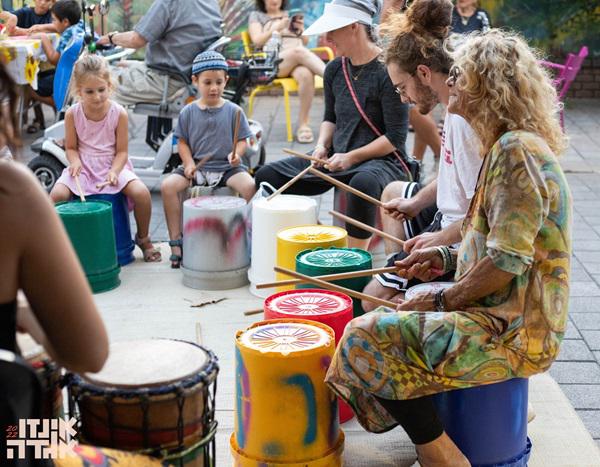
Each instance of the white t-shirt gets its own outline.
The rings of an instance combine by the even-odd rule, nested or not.
[[[437,196],[436,203],[443,216],[441,223],[442,230],[465,216],[474,193],[480,168],[483,161],[479,154],[480,148],[480,141],[468,123],[458,115],[447,112],[445,117],[437,182]]]

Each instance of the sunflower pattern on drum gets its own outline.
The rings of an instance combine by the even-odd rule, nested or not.
[[[441,312],[394,312],[382,308],[353,320],[348,326],[329,369],[326,380],[333,390],[352,405],[361,424],[369,431],[380,432],[387,431],[397,424],[372,396],[399,400],[415,398],[450,390],[494,383],[515,377],[527,377],[547,370],[557,355],[566,326],[568,307],[571,242],[571,195],[564,175],[556,159],[543,140],[532,134],[519,131],[506,133],[496,143],[486,157],[475,194],[463,225],[463,241],[458,253],[457,281],[470,272],[475,264],[487,256],[498,268],[516,275],[507,286],[467,306],[464,311]]]

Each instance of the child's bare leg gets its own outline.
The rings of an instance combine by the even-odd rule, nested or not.
[[[152,206],[150,193],[147,187],[139,180],[133,180],[128,183],[122,191],[127,197],[131,198],[134,203],[134,216],[136,221],[137,231],[137,236],[140,238],[148,237]]]
[[[245,172],[240,172],[230,177],[226,182],[227,186],[231,188],[237,192],[248,202],[250,201],[256,192],[255,182],[251,175],[247,172],[243,171]]]
[[[134,203],[134,216],[136,221],[137,231],[135,238],[137,244],[143,252],[144,261],[149,262],[155,262],[161,260],[160,250],[154,248],[149,236],[149,227],[152,207],[151,202],[151,196],[147,187],[138,179],[128,183],[122,191],[127,197],[131,198]]]
[[[190,182],[184,177],[177,174],[172,174],[163,181],[161,187],[162,198],[169,236],[170,240],[178,240],[181,236],[181,224],[182,212],[181,203],[179,197],[179,193],[186,189]],[[171,246],[171,251],[173,255],[181,256],[181,248],[178,246]]]
[[[68,201],[72,198],[72,193],[69,188],[61,183],[56,183],[52,189],[50,193],[51,200],[56,203],[63,201]]]

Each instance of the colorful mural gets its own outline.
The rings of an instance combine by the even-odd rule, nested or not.
[[[598,0],[480,0],[481,6],[489,12],[494,26],[513,29],[521,32],[532,44],[541,49],[551,56],[561,57],[569,52],[578,51],[581,46],[587,45],[592,55],[600,56],[600,5]]]

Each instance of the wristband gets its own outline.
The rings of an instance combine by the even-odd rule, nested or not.
[[[444,289],[442,289],[435,293],[434,300],[435,308],[436,306],[436,311],[441,312],[445,312],[446,308],[444,302]]]
[[[113,41],[113,37],[119,32],[112,32],[107,34],[108,38],[110,44],[112,45],[116,45]]]
[[[315,145],[315,149],[319,149],[319,148],[323,149],[327,151],[328,149],[327,147],[322,144],[319,143]]]

